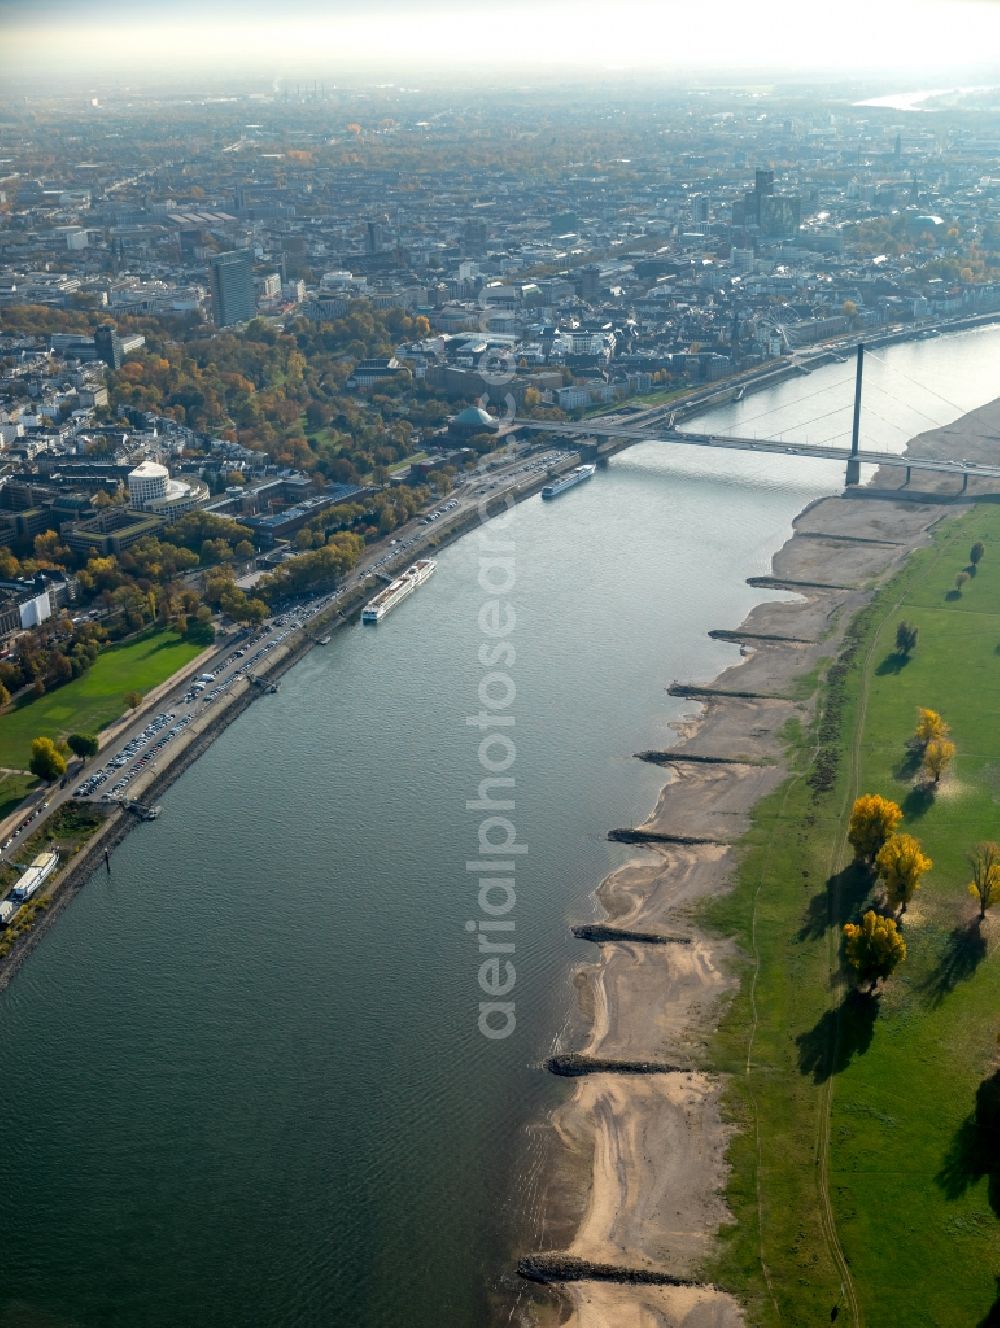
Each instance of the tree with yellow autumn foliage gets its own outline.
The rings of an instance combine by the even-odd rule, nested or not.
[[[923,770],[935,786],[939,784],[942,775],[955,758],[956,748],[954,743],[945,738],[941,738],[930,741],[925,748],[923,762]]]
[[[900,916],[905,913],[908,902],[919,887],[921,878],[933,865],[932,860],[923,853],[919,841],[908,833],[891,834],[876,855],[875,863],[877,874],[885,888],[888,901],[892,907],[898,910]]]
[[[854,849],[856,861],[871,865],[886,841],[896,830],[903,817],[902,809],[894,802],[877,794],[865,794],[856,799],[852,808],[848,831],[848,839]]]
[[[917,744],[923,749],[932,741],[946,739],[950,733],[950,729],[939,713],[931,709],[918,708],[918,720],[914,733],[914,738]]]
[[[857,982],[873,991],[879,981],[888,978],[906,957],[906,945],[893,919],[868,910],[859,924],[847,923],[843,928],[845,960],[855,973]]]
[[[972,869],[972,880],[967,887],[968,893],[976,898],[979,904],[979,921],[984,920],[987,911],[1000,897],[1000,845],[992,841],[986,841],[979,844],[969,858],[970,865]]]

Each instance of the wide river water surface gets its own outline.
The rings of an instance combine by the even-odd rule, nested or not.
[[[508,813],[527,852],[517,857],[515,1032],[495,1041],[479,1032],[476,941],[464,924],[481,915],[467,861],[477,857],[480,731],[465,721],[478,713],[484,592],[478,583],[479,532],[442,551],[436,576],[374,629],[348,627],[286,674],[279,695],[257,701],[163,797],[163,817],[136,830],[79,895],[0,998],[0,1327],[5,1328],[341,1328],[468,1328],[488,1322],[493,1297],[511,1288],[510,1235],[532,1208],[529,1128],[565,1090],[538,1068],[571,1006],[570,966],[589,955],[568,925],[592,916],[591,890],[627,853],[604,836],[647,815],[663,777],[632,754],[671,741],[670,722],[694,710],[664,693],[671,680],[708,680],[739,657],[736,648],[707,638],[710,627],[734,627],[764,595],[744,578],[765,573],[800,509],[843,483],[837,464],[761,454],[711,453],[649,442],[616,456],[607,470],[552,503],[529,499],[508,524],[516,567],[513,684],[515,809]],[[909,436],[999,395],[1000,328],[890,348],[868,358],[864,445],[901,448]],[[701,418],[695,427],[843,443],[849,433],[853,364],[837,364]]]

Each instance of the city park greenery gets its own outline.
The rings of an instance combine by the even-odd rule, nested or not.
[[[70,733],[66,740],[67,746],[72,753],[83,760],[90,759],[98,753],[99,747],[99,738],[93,734]]]
[[[150,629],[132,642],[111,646],[98,656],[86,672],[53,692],[25,696],[23,702],[0,716],[0,767],[16,770],[29,770],[33,739],[46,738],[58,744],[71,736],[95,734],[129,710],[130,693],[146,693],[193,659],[205,647],[168,629]]]
[[[360,395],[345,386],[359,360],[390,355],[399,343],[424,337],[430,330],[426,318],[411,316],[400,309],[378,310],[356,299],[343,317],[321,323],[298,316],[285,326],[255,318],[242,330],[216,330],[189,318],[117,318],[121,332],[141,331],[147,346],[108,376],[110,413],[120,406],[149,411],[260,452],[268,461],[341,483],[384,483],[392,467],[413,453],[414,430],[440,427],[457,407],[471,403],[472,397],[452,403],[405,375],[369,395]],[[108,319],[106,310],[63,311],[15,305],[4,312],[5,330],[35,334],[58,331],[92,332],[95,325]]]
[[[820,684],[816,717],[807,729],[795,721],[785,731],[794,774],[756,809],[733,894],[708,906],[711,923],[738,937],[748,958],[741,990],[716,1036],[714,1064],[729,1073],[728,1110],[740,1128],[732,1140],[729,1200],[736,1222],[724,1231],[721,1255],[704,1273],[747,1299],[751,1324],[861,1322],[872,1327],[994,1323],[1000,1258],[1000,1209],[996,1181],[1000,1136],[1000,911],[1000,847],[992,841],[1000,792],[1000,556],[1000,513],[984,505],[937,531],[932,547],[914,554],[847,630],[845,644]],[[959,597],[952,590],[956,566],[973,540],[972,574]],[[915,636],[901,659],[897,633],[901,613]],[[937,743],[952,751],[939,770],[926,759]]]

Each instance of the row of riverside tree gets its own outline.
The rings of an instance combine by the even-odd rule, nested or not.
[[[918,720],[912,740],[913,748],[921,754],[923,770],[934,786],[938,785],[943,774],[954,759],[956,752],[955,744],[949,739],[950,729],[937,711],[921,708],[918,711]]]
[[[979,922],[984,921],[987,911],[1000,897],[1000,845],[993,841],[986,841],[979,844],[969,858],[972,875],[972,879],[967,888],[970,895],[976,898],[979,904]]]
[[[848,839],[854,850],[856,865],[875,871],[887,882],[887,893],[902,910],[919,884],[920,875],[931,866],[912,836],[895,833],[904,816],[902,810],[895,802],[878,794],[863,794],[854,801],[849,822]],[[895,919],[868,909],[859,923],[846,923],[843,928],[845,958],[858,983],[873,991],[879,981],[888,978],[906,956],[906,946]]]
[[[896,634],[896,652],[906,660],[916,648],[918,637],[918,629],[904,620],[898,624]]]
[[[898,804],[878,794],[864,794],[854,801],[848,829],[848,839],[854,849],[856,865],[873,873],[883,886],[886,904],[896,913],[895,917],[868,908],[859,923],[846,923],[843,928],[845,958],[858,983],[873,991],[879,981],[889,977],[906,956],[906,946],[900,931],[902,918],[924,875],[934,865],[915,836],[897,831],[904,815]]]
[[[905,815],[898,803],[877,793],[865,793],[854,800],[848,826],[848,840],[853,848],[856,866],[871,873],[883,888],[885,905],[895,916],[868,909],[859,923],[846,923],[843,928],[845,959],[858,981],[872,992],[879,981],[888,977],[907,955],[900,929],[907,907],[933,863],[916,837],[899,829]],[[935,788],[956,754],[955,744],[950,740],[950,728],[937,710],[919,707],[916,727],[907,747],[917,757],[926,778]],[[979,922],[1000,896],[1000,844],[985,840],[968,856],[973,878],[966,889],[979,901]],[[902,622],[897,630],[897,646],[901,651],[910,639],[908,625]],[[915,645],[916,628],[911,639]]]
[[[906,945],[894,920],[870,910],[866,911],[859,924],[847,923],[844,927],[844,944],[846,961],[855,972],[858,983],[873,991],[879,981],[888,978],[906,956]]]
[[[40,736],[33,739],[29,768],[30,772],[45,782],[53,782],[65,775],[68,767],[67,750],[84,760],[96,755],[99,749],[99,740],[95,735],[78,733],[69,734],[65,742],[57,743],[47,736]]]
[[[32,749],[29,764],[29,770],[40,779],[47,782],[52,782],[60,778],[66,773],[67,767],[66,756],[53,740],[45,736],[39,736],[32,741]]]
[[[956,574],[953,591],[949,593],[948,598],[960,598],[965,585],[976,575],[979,564],[985,552],[985,546],[981,541],[977,541],[971,546],[968,566]]]
[[[856,863],[869,868],[884,885],[888,901],[902,914],[919,885],[922,877],[934,864],[923,854],[919,841],[908,833],[896,833],[903,818],[902,809],[893,801],[876,794],[864,794],[853,803],[847,838],[854,848]]]

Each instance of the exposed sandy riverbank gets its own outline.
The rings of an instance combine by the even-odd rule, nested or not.
[[[836,653],[845,627],[879,581],[894,572],[937,522],[993,490],[974,481],[963,499],[952,476],[920,478],[920,492],[895,488],[899,475],[880,473],[867,490],[814,503],[796,518],[793,535],[773,559],[773,577],[780,582],[836,585],[755,607],[738,630],[751,644],[750,653],[707,687],[742,696],[709,696],[690,720],[676,726],[680,737],[657,806],[637,831],[658,838],[601,884],[595,895],[607,926],[683,939],[663,945],[629,939],[600,941],[594,960],[575,974],[580,1011],[590,1031],[563,1049],[606,1059],[660,1062],[691,1067],[675,1073],[634,1074],[603,1070],[567,1082],[567,1100],[552,1114],[549,1180],[535,1238],[539,1250],[560,1251],[587,1261],[696,1279],[728,1214],[724,1203],[727,1131],[719,1104],[725,1083],[707,1064],[706,1042],[735,986],[733,943],[698,931],[695,906],[730,885],[736,861],[735,844],[749,827],[752,806],[786,778],[781,730],[792,716],[808,722],[812,702],[800,699],[800,679]],[[736,1299],[715,1288],[654,1286],[629,1282],[576,1280],[560,1287],[560,1305],[537,1308],[537,1323],[560,1322],[579,1328],[733,1328],[744,1320]],[[911,441],[908,454],[990,461],[1000,432],[1000,401]],[[689,756],[728,757],[727,763],[691,762]]]

